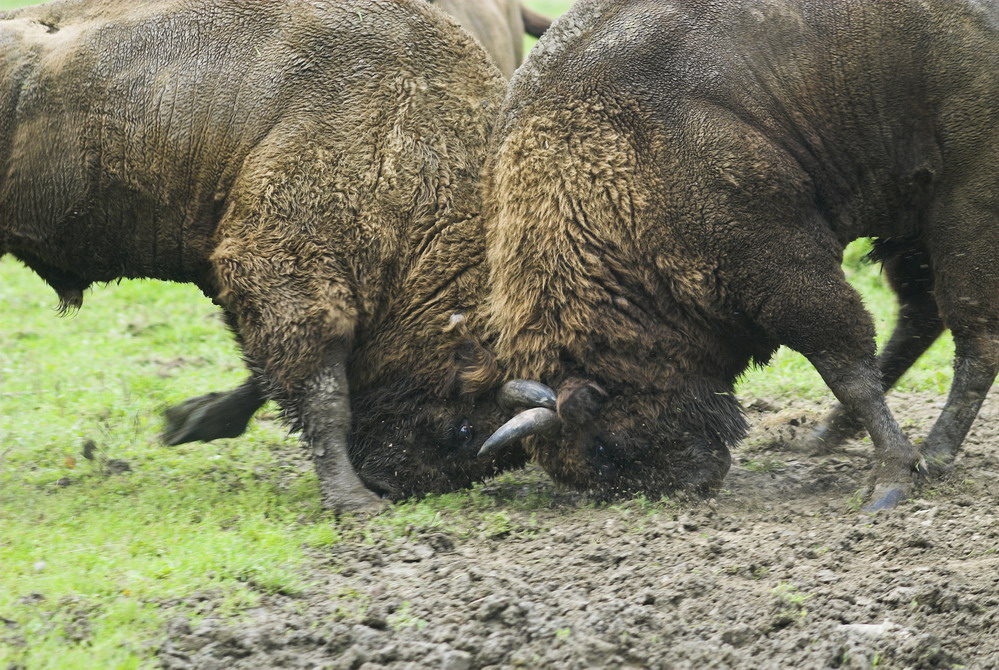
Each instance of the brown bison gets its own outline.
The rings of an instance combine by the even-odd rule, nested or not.
[[[551,25],[550,20],[513,0],[428,0],[434,5],[452,16],[483,45],[505,76],[510,77],[523,59],[523,33],[540,38]],[[252,417],[267,399],[263,385],[251,377],[238,388],[227,392],[215,392],[189,399],[166,411],[166,425],[163,435],[164,442],[171,446],[194,441],[209,441],[220,438],[235,437],[243,433]]]
[[[556,480],[585,489],[663,493],[680,489],[703,494],[720,485],[730,465],[729,448],[744,435],[745,425],[732,383],[751,362],[764,362],[781,343],[807,355],[839,400],[871,434],[877,455],[871,509],[890,507],[903,498],[922,472],[939,473],[952,461],[999,367],[999,188],[999,4],[969,0],[782,0],[722,3],[711,0],[580,0],[542,39],[512,80],[487,166],[487,258],[491,274],[490,310],[499,362],[518,376],[542,380],[559,390],[555,409],[534,408],[494,436],[483,450],[487,453],[534,432],[529,451]],[[945,327],[952,329],[957,349],[952,393],[919,452],[907,441],[885,403],[883,392]],[[862,236],[877,237],[876,252],[900,298],[903,313],[891,343],[876,360],[872,321],[840,268],[844,244]]]
[[[64,308],[81,306],[84,289],[94,283],[135,276],[193,283],[224,309],[259,384],[301,431],[317,468],[324,505],[340,510],[370,509],[384,504],[375,492],[395,496],[457,487],[524,459],[518,453],[488,462],[475,458],[483,436],[501,422],[475,394],[490,382],[489,358],[477,343],[474,307],[483,291],[483,243],[478,175],[505,82],[477,43],[423,0],[340,0],[332,2],[249,0],[167,0],[155,3],[104,0],[52,3],[0,14],[2,86],[0,90],[0,252],[20,259],[54,288]]]

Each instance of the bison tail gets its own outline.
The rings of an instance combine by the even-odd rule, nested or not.
[[[522,5],[521,6],[521,14],[526,33],[536,38],[540,38],[551,26],[552,20]]]

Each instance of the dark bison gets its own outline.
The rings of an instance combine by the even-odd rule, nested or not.
[[[704,494],[720,484],[730,465],[729,450],[746,432],[732,382],[752,361],[764,362],[781,343],[806,355],[844,406],[871,434],[877,454],[871,510],[893,506],[924,472],[940,472],[952,461],[999,367],[999,187],[999,4],[966,0],[788,0],[719,2],[710,0],[580,0],[542,39],[512,80],[487,166],[487,260],[491,269],[491,316],[499,362],[517,376],[544,380],[559,391],[556,410],[531,409],[487,443],[485,453],[538,431],[528,450],[556,480],[581,488],[661,493],[682,489]],[[951,396],[919,452],[904,438],[882,394],[945,327],[952,329],[957,351]],[[903,313],[891,343],[876,360],[872,321],[840,268],[843,246],[861,236],[877,237],[876,252],[900,298]]]
[[[174,0],[152,3],[106,0],[94,2],[56,2],[0,14],[0,159],[0,255],[13,254],[54,287],[64,308],[81,306],[84,289],[94,283],[137,276],[193,283],[224,309],[258,382],[300,429],[317,467],[324,504],[338,510],[369,509],[383,504],[379,496],[455,488],[524,459],[521,453],[488,462],[475,459],[482,436],[501,422],[475,395],[491,381],[488,357],[472,335],[478,328],[472,308],[483,292],[483,243],[478,175],[505,82],[478,44],[423,0],[341,0],[333,2],[250,0]]]

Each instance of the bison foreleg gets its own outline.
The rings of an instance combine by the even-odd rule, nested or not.
[[[876,450],[876,460],[871,499],[864,511],[876,511],[893,507],[906,498],[915,483],[916,471],[923,467],[919,454],[904,436],[897,422],[886,404],[878,371],[874,359],[847,361],[829,356],[824,352],[808,356],[835,395],[850,413],[858,417],[870,434]]]
[[[231,316],[244,352],[267,384],[267,390],[302,433],[315,464],[324,506],[338,512],[375,510],[387,504],[363,485],[348,459],[348,436],[352,422],[347,377],[347,358],[356,324],[356,310],[349,285],[341,276],[326,247],[291,225],[291,218],[280,221],[231,219],[219,227],[234,233],[223,238],[213,255],[219,289],[218,302]]]
[[[763,254],[749,261],[757,263],[754,280],[764,300],[757,311],[760,322],[780,342],[804,354],[816,368],[830,389],[851,414],[857,417],[870,434],[875,447],[876,464],[873,483],[873,494],[867,511],[890,508],[906,497],[915,484],[921,461],[919,453],[906,439],[886,403],[875,352],[874,325],[859,295],[846,281],[835,257],[820,249],[805,234],[795,238],[791,234],[786,244],[786,256],[782,265],[766,265],[767,256]]]
[[[321,370],[304,385],[298,418],[303,427],[303,437],[311,452],[319,480],[323,505],[338,512],[377,511],[388,504],[364,486],[354,470],[348,456],[347,443],[351,422],[351,416],[346,368],[346,355],[342,352],[335,352],[327,358]]]
[[[925,249],[920,246],[907,248],[903,251],[884,258],[884,271],[899,300],[899,313],[894,332],[878,358],[883,390],[889,390],[939,336],[944,328],[933,292],[933,275],[929,257]],[[828,414],[820,425],[808,438],[807,446],[818,452],[828,452],[864,429],[859,419],[847,411],[842,404]]]
[[[164,443],[171,446],[196,441],[210,441],[215,439],[237,437],[244,432],[251,418],[267,399],[266,395],[255,378],[251,377],[237,388],[227,392],[218,392],[190,398],[179,404],[166,410],[165,415],[166,423],[162,437]]]

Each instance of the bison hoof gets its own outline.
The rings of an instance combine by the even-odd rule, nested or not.
[[[879,484],[875,486],[870,502],[862,510],[867,513],[875,513],[892,509],[907,498],[912,487],[911,483],[897,483],[893,484]]]
[[[324,500],[324,507],[331,510],[338,515],[349,514],[364,516],[372,516],[385,511],[391,507],[390,503],[373,492],[365,490],[366,491],[354,491],[349,494],[335,496],[331,499]]]
[[[215,439],[237,437],[244,432],[253,412],[247,413],[246,408],[233,404],[228,393],[212,393],[205,395],[191,398],[165,411],[166,424],[160,439],[170,447],[196,441],[210,441]]]

